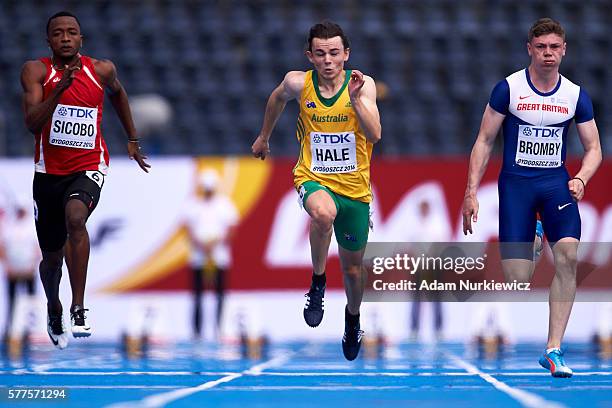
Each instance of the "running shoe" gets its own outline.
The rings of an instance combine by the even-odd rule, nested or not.
[[[306,302],[303,313],[306,323],[311,327],[317,327],[321,323],[324,312],[324,295],[326,286],[316,286],[312,283],[309,292],[305,294]]]
[[[91,334],[91,328],[86,322],[86,318],[85,314],[88,310],[79,305],[76,305],[71,308],[70,316],[71,314],[72,335],[76,338],[85,337],[89,337]]]
[[[68,343],[68,337],[64,327],[63,320],[63,316],[60,314],[56,316],[53,316],[48,313],[47,318],[47,331],[50,338],[55,347],[59,349],[63,349],[67,347]]]
[[[544,368],[550,371],[552,376],[555,377],[570,378],[573,374],[573,372],[565,363],[563,356],[564,353],[559,349],[554,349],[548,353],[545,352],[539,360],[540,365]]]
[[[356,359],[360,350],[361,342],[365,331],[360,330],[360,324],[358,319],[356,324],[350,324],[348,320],[348,312],[345,308],[345,327],[344,334],[342,340],[342,347],[343,353],[346,359],[350,361]]]

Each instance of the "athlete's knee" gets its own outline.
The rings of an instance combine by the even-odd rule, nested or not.
[[[313,225],[321,232],[326,232],[331,230],[335,219],[336,214],[335,211],[322,207],[316,207],[309,212],[311,216]]]
[[[577,255],[575,251],[568,250],[565,250],[561,251],[555,256],[555,260],[557,264],[565,265],[566,266],[575,267],[577,264]]]
[[[56,252],[51,252],[43,253],[43,257],[40,263],[39,268],[41,274],[53,273],[61,270],[63,263],[63,256],[61,250]]]
[[[510,282],[527,283],[531,281],[532,276],[534,268],[533,267],[533,262],[528,260],[522,259],[509,259],[502,261],[502,268],[506,282]]]
[[[509,271],[505,273],[505,278],[506,282],[528,283],[531,282],[532,275],[532,271],[519,271],[513,270],[515,271]]]
[[[565,242],[561,241],[556,243],[554,249],[554,256],[557,273],[562,272],[566,274],[569,273],[575,275],[576,271],[577,261],[577,244],[572,242]]]
[[[343,273],[347,278],[352,279],[360,279],[363,275],[363,269],[361,265],[352,264],[352,265],[343,266],[342,269]]]
[[[66,226],[69,234],[73,234],[77,233],[84,232],[87,219],[87,214],[80,211],[73,211],[75,212],[70,212],[66,214]]]

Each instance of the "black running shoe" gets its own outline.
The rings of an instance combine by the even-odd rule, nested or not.
[[[324,311],[324,302],[325,284],[321,287],[312,285],[309,291],[305,296],[307,298],[303,313],[305,321],[311,327],[317,327],[321,322],[323,317]]]
[[[86,322],[86,318],[85,314],[88,310],[79,305],[76,305],[71,308],[70,316],[71,314],[71,327],[72,333],[74,338],[83,337],[89,337],[91,334],[91,328]]]
[[[350,361],[356,359],[360,351],[361,341],[365,331],[360,330],[360,324],[358,319],[356,324],[352,325],[349,322],[345,317],[345,329],[342,341],[342,345],[343,353],[346,359]]]

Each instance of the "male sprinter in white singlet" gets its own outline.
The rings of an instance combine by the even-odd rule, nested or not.
[[[572,371],[564,362],[561,343],[570,315],[576,291],[577,250],[581,231],[581,224],[577,203],[584,195],[585,189],[602,160],[598,130],[594,118],[591,100],[584,90],[559,74],[559,67],[566,50],[564,30],[558,22],[547,17],[535,22],[528,34],[527,50],[531,60],[529,67],[512,74],[495,86],[483,116],[480,130],[471,154],[468,179],[463,206],[463,229],[465,234],[472,232],[472,221],[477,222],[478,208],[476,192],[485,170],[498,131],[503,125],[504,143],[503,165],[499,178],[499,239],[501,244],[502,266],[507,281],[530,281],[533,270],[533,244],[536,214],[540,214],[544,230],[553,250],[556,272],[551,285],[549,303],[550,309],[548,343],[539,363],[556,377],[572,377]],[[565,166],[567,133],[573,119],[576,123],[579,137],[585,151],[581,168],[574,176],[570,176]]]

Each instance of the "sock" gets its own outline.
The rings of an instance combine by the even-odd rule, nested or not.
[[[326,284],[326,276],[324,272],[322,275],[316,275],[313,271],[312,280],[312,286],[319,288],[324,288]]]
[[[552,348],[547,348],[546,350],[546,354],[547,354],[555,350],[560,351],[560,348],[554,347]]]
[[[360,314],[355,315],[351,314],[348,310],[348,306],[346,306],[345,309],[345,321],[351,326],[355,326],[359,324]]]

